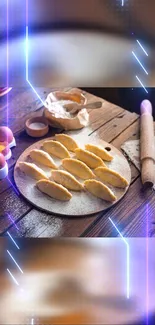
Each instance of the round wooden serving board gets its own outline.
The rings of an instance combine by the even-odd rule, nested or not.
[[[25,175],[19,168],[19,162],[32,162],[29,154],[32,149],[41,149],[42,145],[45,139],[36,143],[25,150],[19,158],[16,164],[14,172],[14,177],[16,185],[20,193],[32,204],[37,208],[52,214],[56,214],[64,216],[85,216],[98,213],[105,210],[109,208],[115,204],[124,196],[128,189],[129,188],[123,189],[115,188],[106,184],[112,189],[118,199],[113,203],[107,202],[103,200],[97,198],[85,191],[80,192],[76,192],[70,191],[73,195],[72,199],[68,202],[64,202],[50,198],[47,195],[40,192],[35,185],[36,185],[36,181]],[[85,144],[90,143],[103,146],[105,148],[109,148],[111,149],[110,153],[114,156],[114,160],[110,163],[105,162],[107,166],[116,171],[126,178],[130,184],[131,178],[131,171],[128,162],[121,152],[111,145],[98,138],[94,137],[85,136],[82,132],[69,133],[78,143],[81,148],[84,148]],[[51,174],[51,169],[38,164],[47,174],[50,178]],[[61,160],[53,157],[57,165],[61,167]],[[53,138],[48,138],[49,140]]]

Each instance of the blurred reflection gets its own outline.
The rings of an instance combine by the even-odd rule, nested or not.
[[[137,74],[146,87],[154,87],[155,76],[154,41],[155,30],[154,25],[154,16],[155,4],[154,0],[140,0],[135,2],[134,0],[124,0],[125,5],[122,9],[121,0],[112,1],[114,0],[90,0],[88,5],[88,1],[81,0],[76,3],[70,0],[29,0],[29,67],[30,79],[35,86],[43,86],[60,87],[64,86],[99,87],[132,87],[141,86],[135,78]],[[26,23],[25,18],[25,2],[11,0],[9,3],[9,36],[10,40],[9,45],[9,78],[11,86],[23,86],[26,84],[25,59],[26,44],[25,39]],[[1,0],[0,5],[0,36],[3,42],[0,43],[1,60],[0,63],[0,86],[5,86],[6,80],[6,1]],[[139,65],[132,56],[132,50],[134,50],[147,70],[149,71],[149,75],[145,76]],[[141,42],[149,55],[147,58],[140,47],[136,42],[137,37]]]
[[[20,285],[16,286],[8,274],[2,275],[1,280],[0,324],[24,324],[27,319],[34,317],[36,324],[122,324],[134,323],[145,317],[146,309],[146,241],[142,239],[129,239],[131,253],[130,268],[130,299],[126,299],[126,250],[122,239],[110,239],[64,240],[21,240],[22,246],[21,250],[14,253],[24,272],[23,276],[17,270],[10,259],[7,260],[7,265],[18,281]],[[155,282],[155,276],[154,272],[155,262],[154,251],[155,241],[151,240],[151,244],[149,247],[149,312],[155,311],[155,293],[153,289]],[[7,286],[2,285],[6,282]]]

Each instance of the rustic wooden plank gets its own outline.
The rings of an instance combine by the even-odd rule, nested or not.
[[[40,101],[37,96],[32,90],[31,88],[20,88],[13,88],[9,96],[9,106],[8,108],[9,120],[13,118],[18,119],[23,119],[21,118],[33,111],[36,111],[38,108],[38,104],[40,107]],[[41,98],[43,98],[43,101],[46,97],[46,94],[44,93],[45,89],[46,88],[37,89],[37,90],[40,94]],[[6,118],[6,107],[1,113],[1,117],[2,119]],[[13,131],[14,132],[15,132],[14,128]]]
[[[25,89],[21,88],[16,89],[16,88],[10,92],[9,99],[9,106],[8,110],[9,118],[9,126],[12,130],[14,134],[23,130],[24,130],[25,126],[25,122],[28,118],[39,115],[42,115],[43,109],[42,105],[43,106],[41,102],[31,88],[27,88]],[[38,94],[44,102],[49,92],[57,90],[57,89],[46,88],[42,88],[38,87],[40,88],[36,88],[36,90]],[[0,124],[6,125],[7,123],[7,117],[6,119],[7,114],[6,112],[7,110],[5,106],[4,108],[1,112],[0,120]],[[70,90],[70,88],[64,88],[64,92]]]
[[[82,218],[64,218],[57,216],[55,216],[33,209],[17,223],[18,229],[14,226],[9,230],[12,236],[29,237],[56,237],[60,236],[67,237],[78,237],[87,228],[88,222],[93,222],[94,217]]]
[[[15,136],[17,133],[22,132],[25,128],[25,123],[27,119],[32,117],[35,116],[42,116],[43,112],[43,109],[41,104],[39,103],[38,105],[37,103],[36,110],[31,112],[21,117],[23,118],[13,117],[9,117],[8,125],[11,130],[12,130]],[[5,120],[3,123],[4,126],[7,125],[7,121]]]
[[[151,196],[154,195],[151,190],[147,191],[142,191],[141,181],[139,177],[130,187],[129,190],[125,196],[115,207],[111,208],[108,212],[103,215],[100,216],[97,221],[93,228],[89,229],[88,230],[84,235],[88,237],[100,237],[104,236],[105,237],[116,236],[116,232],[113,227],[109,219],[109,216],[113,220],[118,227],[118,229],[122,232],[124,228],[131,223],[136,217],[136,215],[138,215],[139,208],[140,206],[143,212],[144,212],[146,208],[147,203]]]
[[[12,225],[14,220],[14,222],[24,214],[28,213],[29,212],[31,208],[30,204],[23,200],[24,199],[20,196],[17,196],[17,195],[12,188],[11,188],[7,190],[0,195],[0,233],[2,233],[6,231],[6,229]]]
[[[114,117],[116,117],[123,112],[123,109],[117,106],[111,104],[105,101],[103,101],[103,107],[100,109],[95,109],[90,112],[90,122],[91,132],[93,132],[98,129],[102,126],[104,126],[107,122],[111,121]]]
[[[110,143],[111,142],[116,138],[129,126],[133,123],[139,118],[137,114],[128,112],[129,111],[124,111],[122,115],[122,113],[108,123],[101,127],[94,132],[94,131],[89,135],[96,136],[94,137],[98,136],[102,139]]]
[[[137,120],[122,132],[117,138],[112,141],[112,144],[116,147],[120,149],[123,143],[130,140],[134,140],[139,139],[140,135],[140,118],[137,119]]]
[[[27,90],[31,88],[28,87],[22,87],[18,88],[12,88],[12,90],[8,93],[9,94],[2,97],[0,97],[0,110],[1,114],[3,111],[5,113],[6,112],[7,104],[7,98],[8,96],[8,101],[9,103],[13,101],[11,100],[14,100],[15,97],[22,93],[26,91],[29,91]],[[1,115],[2,118],[2,114]]]
[[[146,201],[145,206],[139,206],[134,217],[130,223],[124,228],[122,232],[123,236],[128,237],[144,237],[148,236],[153,237],[155,236],[155,202],[154,198],[155,192],[153,191]]]

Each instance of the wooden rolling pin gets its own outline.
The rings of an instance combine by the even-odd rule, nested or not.
[[[155,152],[154,133],[154,129],[152,113],[152,107],[151,103],[147,100],[144,100],[141,105],[141,117],[140,138],[140,150],[141,168],[141,172],[142,184],[146,186],[153,186],[155,183],[155,168],[154,164],[155,160]]]

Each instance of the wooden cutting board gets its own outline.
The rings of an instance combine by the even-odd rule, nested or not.
[[[92,195],[86,191],[79,192],[75,192],[71,191],[73,195],[72,199],[68,202],[64,202],[53,199],[42,193],[37,189],[36,185],[36,181],[25,175],[19,168],[19,162],[32,162],[29,154],[32,149],[41,149],[45,138],[26,149],[19,158],[16,164],[14,171],[14,177],[16,185],[20,193],[32,204],[39,209],[40,209],[49,213],[54,214],[65,216],[72,216],[81,217],[89,215],[98,213],[107,209],[114,205],[123,198],[128,189],[128,187],[124,189],[115,188],[107,184],[112,190],[115,194],[117,198],[116,202],[111,203],[97,198]],[[95,136],[91,138],[85,134],[85,128],[83,131],[69,132],[69,133],[78,143],[81,148],[84,148],[85,144],[90,143],[103,146],[105,148],[107,148],[114,157],[113,161],[109,163],[105,162],[107,166],[116,171],[126,178],[130,185],[131,177],[131,171],[128,162],[121,152],[111,145]],[[47,174],[50,178],[51,174],[51,169],[38,164]],[[61,167],[61,160],[53,157],[57,165]]]

